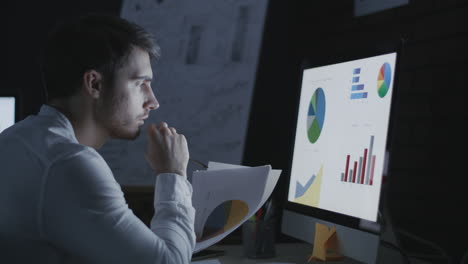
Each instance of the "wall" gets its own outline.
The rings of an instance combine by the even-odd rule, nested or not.
[[[30,0],[28,1],[9,1],[4,3],[2,9],[4,14],[1,19],[3,28],[1,45],[2,49],[2,72],[1,70],[2,83],[0,87],[0,91],[10,91],[17,92],[20,96],[21,109],[19,118],[20,120],[29,115],[38,113],[40,107],[45,101],[44,91],[42,87],[39,66],[39,56],[47,34],[58,21],[71,16],[76,16],[88,13],[102,13],[118,15],[120,11],[121,1],[119,0],[92,1],[88,0],[80,1],[61,1],[57,0],[35,1]]]
[[[223,162],[237,164],[241,163],[248,120],[266,9],[268,1],[250,0],[223,1],[211,0],[196,1],[184,0],[159,1],[125,0],[122,5],[121,16],[140,25],[153,34],[161,48],[161,58],[152,64],[154,78],[152,88],[160,104],[159,108],[151,113],[145,125],[164,121],[186,137],[188,144],[191,158],[206,164],[210,161]],[[130,186],[154,186],[154,172],[143,158],[147,143],[147,134],[142,132],[136,141],[109,140],[99,151],[111,168],[119,184]],[[189,162],[187,176],[191,179],[192,171],[201,169],[198,164]]]

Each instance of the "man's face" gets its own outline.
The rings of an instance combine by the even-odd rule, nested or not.
[[[159,104],[153,93],[151,86],[151,81],[153,76],[150,61],[149,54],[141,48],[134,47],[128,58],[127,62],[124,66],[117,70],[114,79],[113,87],[105,86],[103,91],[104,95],[102,100],[96,110],[95,116],[99,119],[98,121],[109,134],[111,138],[128,139],[134,139],[139,135],[141,127],[148,116],[150,111],[158,108]]]

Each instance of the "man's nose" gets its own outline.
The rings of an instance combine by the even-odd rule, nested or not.
[[[149,92],[148,99],[146,103],[146,107],[147,107],[151,110],[153,110],[158,109],[160,105],[154,94],[152,89],[150,87]]]

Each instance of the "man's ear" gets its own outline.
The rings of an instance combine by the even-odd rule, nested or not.
[[[99,98],[102,93],[103,82],[103,78],[102,74],[94,70],[89,70],[84,73],[83,78],[83,86],[85,90],[86,93],[94,99],[95,99]]]

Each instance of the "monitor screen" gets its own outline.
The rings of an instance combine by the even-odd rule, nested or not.
[[[14,124],[15,122],[15,108],[16,98],[14,97],[0,97],[0,133],[5,129]]]
[[[377,218],[384,165],[388,129],[396,60],[396,52],[382,55],[318,67],[305,69],[303,75],[299,103],[288,196],[287,201],[375,222]]]

